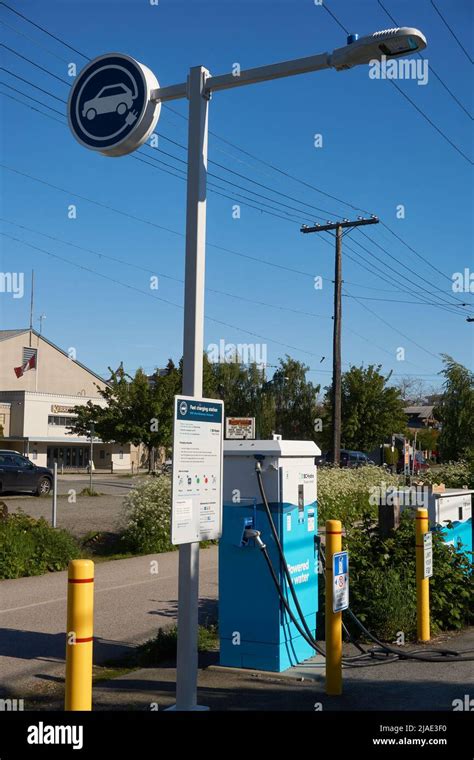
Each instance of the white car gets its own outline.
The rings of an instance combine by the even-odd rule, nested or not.
[[[125,85],[121,83],[114,85],[108,85],[103,87],[94,98],[85,102],[82,111],[82,116],[92,121],[98,114],[115,113],[123,115],[132,108],[134,98],[131,90]]]

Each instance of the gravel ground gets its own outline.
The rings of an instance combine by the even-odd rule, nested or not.
[[[76,503],[69,503],[67,496],[58,495],[57,504],[57,527],[66,529],[79,538],[92,531],[117,532],[125,492],[119,494],[103,495],[95,497],[83,496],[78,495]],[[6,503],[10,514],[21,511],[35,518],[43,517],[51,522],[52,508],[52,497],[19,496],[11,497],[1,495],[0,500]]]

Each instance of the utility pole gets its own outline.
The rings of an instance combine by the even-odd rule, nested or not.
[[[343,228],[348,228],[348,232],[354,227],[378,223],[378,217],[372,216],[371,218],[352,221],[345,219],[341,221],[322,225],[318,224],[312,227],[302,226],[300,231],[305,234],[309,233],[335,230],[335,262],[333,336],[333,373],[332,388],[333,394],[332,407],[333,443],[333,463],[339,466],[340,460],[341,436],[341,337],[342,311],[342,246]]]

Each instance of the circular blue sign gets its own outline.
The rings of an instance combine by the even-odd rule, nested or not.
[[[71,91],[68,104],[68,117],[71,130],[78,141],[86,147],[110,155],[121,155],[131,152],[141,145],[151,133],[159,117],[160,103],[151,99],[152,91],[159,88],[158,81],[149,69],[128,56],[114,53],[98,57],[89,63],[79,74]]]

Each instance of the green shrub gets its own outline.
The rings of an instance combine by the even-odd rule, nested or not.
[[[370,465],[358,468],[323,467],[318,469],[318,494],[319,522],[321,526],[328,519],[340,519],[344,526],[359,520],[364,512],[370,511],[375,519],[377,512],[377,500],[371,497],[378,488],[399,484],[399,477],[388,472],[385,468]]]
[[[69,560],[80,557],[80,548],[73,536],[64,530],[52,528],[43,518],[37,520],[20,513],[10,515],[5,519],[0,521],[0,579],[7,579],[44,574],[50,571],[56,571],[66,569]]]
[[[403,631],[407,638],[414,637],[416,633],[415,528],[413,517],[404,512],[399,529],[389,539],[381,540],[373,526],[373,520],[370,514],[364,515],[363,526],[350,528],[346,537],[346,546],[350,554],[351,582],[351,608],[369,630],[380,638],[393,640],[398,631]],[[473,567],[467,554],[456,552],[453,546],[446,544],[439,532],[433,530],[433,576],[430,580],[430,607],[432,631],[436,633],[443,630],[458,629],[469,623],[471,614],[470,603],[472,596],[472,574]]]
[[[173,550],[177,548],[170,543],[171,503],[171,480],[169,476],[161,475],[161,476],[148,479],[130,491],[124,499],[124,519],[125,525],[122,537],[122,542],[124,550],[139,554],[159,553]]]

